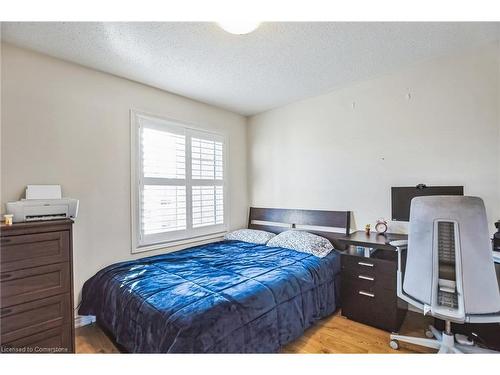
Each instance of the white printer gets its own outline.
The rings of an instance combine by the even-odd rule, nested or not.
[[[28,185],[26,189],[26,198],[15,202],[8,202],[6,205],[7,213],[13,215],[13,222],[35,221],[44,220],[53,220],[70,218],[73,219],[77,216],[79,200],[70,198],[62,198],[60,185]]]

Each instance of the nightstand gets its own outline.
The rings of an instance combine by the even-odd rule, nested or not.
[[[368,235],[363,231],[359,231],[338,240],[348,247],[341,254],[341,293],[342,315],[352,320],[389,331],[394,332],[398,331],[404,319],[407,309],[407,304],[398,298],[396,290],[397,256],[396,249],[387,242],[398,240],[407,239],[407,235],[395,234],[380,235],[374,232]],[[403,268],[406,259],[403,255]]]

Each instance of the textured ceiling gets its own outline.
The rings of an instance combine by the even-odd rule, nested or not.
[[[413,63],[495,41],[499,39],[499,23],[265,23],[250,35],[229,35],[213,23],[48,23],[2,23],[2,40],[99,70],[120,76],[246,115],[252,115],[297,100],[327,92],[337,87],[392,71]]]

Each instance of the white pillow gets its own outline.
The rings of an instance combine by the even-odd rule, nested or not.
[[[267,244],[267,246],[286,248],[310,254],[322,258],[329,254],[333,250],[333,246],[329,240],[325,238],[308,232],[296,230],[289,230],[279,234],[270,240]]]
[[[271,239],[276,236],[274,233],[269,232],[260,230],[246,229],[241,229],[227,233],[224,237],[225,240],[236,240],[241,241],[258,244],[265,244]]]

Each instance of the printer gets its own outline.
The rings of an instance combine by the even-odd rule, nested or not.
[[[24,222],[46,220],[53,220],[70,218],[72,219],[76,218],[78,210],[79,202],[77,199],[67,198],[62,198],[60,185],[28,185],[26,190],[25,199],[14,202],[7,202],[6,207],[7,213],[13,215],[13,222]]]

